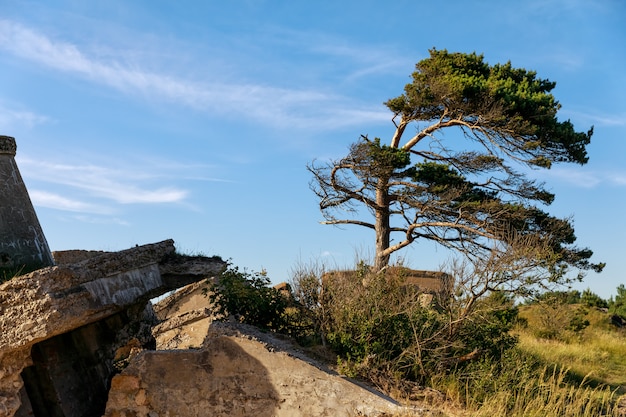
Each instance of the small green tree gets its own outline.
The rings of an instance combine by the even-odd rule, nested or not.
[[[534,303],[539,324],[534,330],[536,336],[541,338],[565,341],[569,341],[572,337],[581,338],[583,331],[591,324],[587,318],[588,310],[586,305],[581,300],[579,291],[549,291],[536,297]],[[578,294],[578,298],[573,298],[571,294]]]
[[[541,292],[532,298],[527,300],[528,304],[534,304],[540,302],[549,301],[551,302],[555,300],[562,304],[577,304],[583,302],[582,297],[580,292],[576,290],[553,290],[549,291]]]
[[[608,308],[608,302],[593,292],[588,288],[583,291],[579,301],[584,305],[588,307],[603,308]]]
[[[615,297],[611,297],[608,304],[609,310],[612,313],[620,316],[626,319],[626,287],[624,284],[620,284],[617,288],[617,293]]]

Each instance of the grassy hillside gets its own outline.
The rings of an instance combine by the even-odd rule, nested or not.
[[[603,310],[578,304],[558,304],[553,305],[535,304],[519,307],[519,324],[513,331],[520,343],[498,364],[477,362],[462,372],[443,375],[432,380],[432,386],[443,393],[447,401],[442,404],[446,416],[510,416],[515,417],[546,416],[621,416],[626,415],[620,406],[620,397],[626,393],[626,329],[620,329],[611,323],[611,314]]]
[[[523,306],[520,310],[520,316],[527,322],[526,326],[518,326],[515,331],[519,338],[519,348],[523,351],[538,358],[546,364],[556,364],[568,369],[572,375],[578,377],[581,381],[585,378],[595,385],[602,384],[607,385],[621,393],[626,393],[626,329],[621,329],[611,324],[611,314],[599,309],[574,304],[560,306],[561,311],[543,310],[540,305]],[[558,323],[558,320],[566,321],[576,314],[580,314],[590,325],[576,333],[567,329],[564,322]],[[539,337],[545,330],[546,325],[554,324],[556,328],[561,327],[560,334],[550,338]],[[552,316],[547,321],[545,316]]]
[[[506,355],[500,363],[476,363],[461,372],[445,375],[433,380],[433,387],[444,393],[447,399],[463,410],[448,414],[450,416],[510,416],[515,417],[546,416],[625,416],[620,397],[626,393],[626,329],[621,329],[611,324],[611,314],[596,308],[583,306],[579,304],[559,304],[551,306],[535,304],[519,308],[520,323],[513,331],[520,343]]]

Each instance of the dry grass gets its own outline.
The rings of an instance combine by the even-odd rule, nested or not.
[[[538,338],[533,334],[532,309],[527,308],[520,313],[529,320],[528,328],[517,329],[517,334],[520,341],[519,347],[525,352],[540,359],[544,363],[561,365],[580,378],[586,377],[593,385],[605,384],[621,392],[626,392],[626,338],[624,333],[610,326],[608,315],[594,309],[590,309],[586,317],[591,324],[577,337],[566,337],[561,340],[547,340]]]
[[[466,404],[462,407],[458,400],[453,399],[454,389],[449,385],[448,395],[452,396],[446,402],[420,410],[413,411],[409,410],[394,414],[389,417],[415,417],[419,416],[438,417],[498,417],[502,416],[513,417],[596,417],[600,416],[609,417],[616,417],[623,416],[617,406],[618,394],[607,387],[591,387],[584,381],[576,386],[568,382],[568,370],[551,367],[546,367],[538,375],[530,376],[524,380],[512,381],[510,385],[502,384],[501,389],[483,400],[480,404],[472,402],[471,393],[465,393]]]
[[[582,417],[613,416],[620,415],[616,406],[617,394],[608,387],[591,388],[584,381],[578,385],[572,385],[567,380],[569,376],[567,370],[546,367],[543,372],[534,379],[525,380],[513,387],[505,387],[495,395],[480,405],[472,415],[478,417],[484,416],[539,417],[559,417],[563,416]]]

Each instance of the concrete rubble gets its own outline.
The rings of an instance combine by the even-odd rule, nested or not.
[[[95,401],[103,411],[110,379],[114,372],[115,353],[131,341],[139,338],[142,346],[150,347],[151,339],[150,328],[156,321],[146,309],[150,299],[184,285],[218,275],[227,264],[219,258],[191,257],[176,254],[173,240],[140,246],[123,251],[110,253],[87,253],[88,257],[78,262],[47,267],[14,278],[0,285],[0,416],[16,416],[38,415],[36,408],[59,408],[58,414],[68,417],[88,415]],[[81,404],[76,398],[90,401],[89,405]],[[28,376],[25,387],[23,375]]]

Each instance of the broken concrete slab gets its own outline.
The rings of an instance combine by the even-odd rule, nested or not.
[[[202,345],[212,322],[224,317],[218,313],[219,309],[207,296],[208,289],[206,282],[197,282],[184,287],[155,304],[153,308],[160,322],[153,328],[157,350],[197,348]]]
[[[122,251],[102,254],[77,263],[48,267],[20,276],[0,285],[0,352],[7,351],[32,344],[112,315],[137,302],[145,301],[189,283],[218,275],[227,264],[219,258],[204,258],[176,255],[173,240],[167,240],[162,242],[140,246]],[[188,258],[190,268],[185,270]]]

